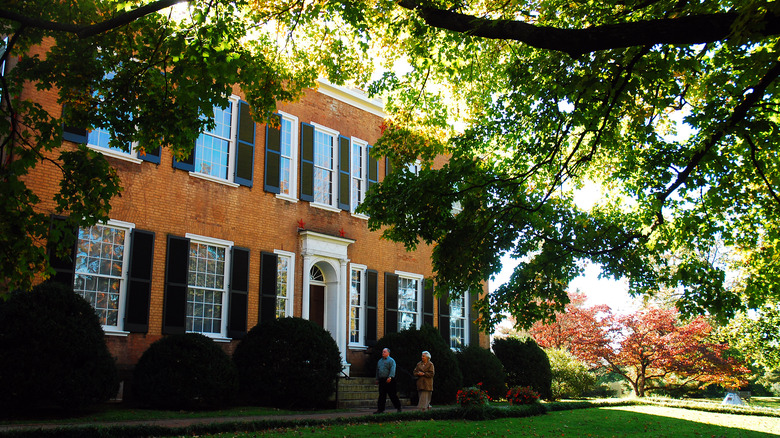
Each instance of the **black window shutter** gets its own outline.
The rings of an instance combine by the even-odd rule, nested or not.
[[[62,138],[65,140],[81,144],[86,144],[88,140],[88,132],[86,128],[82,127],[74,126],[70,126],[66,124],[63,124],[63,134]],[[63,105],[62,112],[64,116],[67,111],[67,107]]]
[[[242,339],[246,336],[247,330],[248,302],[248,291],[250,249],[238,247],[233,247],[231,259],[232,263],[230,281],[228,328],[228,337],[236,339]]]
[[[469,343],[475,345],[479,345],[479,328],[477,322],[478,312],[474,309],[474,305],[478,298],[478,294],[476,293],[469,292],[467,301],[468,303],[465,310],[469,323]]]
[[[301,123],[301,155],[300,200],[312,202],[314,199],[314,128],[312,124]]]
[[[124,330],[136,333],[148,333],[148,328],[154,244],[155,233],[148,231],[133,229],[131,233],[131,245],[130,249],[129,278],[127,288]]]
[[[260,293],[260,302],[259,319],[258,324],[273,320],[276,316],[277,282],[277,271],[278,257],[276,254],[263,252],[261,256]]]
[[[255,138],[255,123],[251,115],[249,104],[243,100],[238,102],[238,120],[236,148],[235,177],[233,182],[252,188],[254,160]]]
[[[434,285],[432,279],[428,278],[423,280],[424,287],[423,308],[423,324],[426,324],[432,327],[434,326],[434,311],[433,307],[434,299]]]
[[[162,330],[163,334],[179,334],[185,332],[186,316],[186,301],[188,285],[188,272],[190,239],[169,235],[167,241],[166,278],[163,314],[163,325]]]
[[[338,141],[339,147],[339,168],[338,181],[339,187],[338,204],[338,208],[349,211],[351,202],[350,190],[351,188],[350,179],[350,155],[351,143],[349,138],[339,135]]]
[[[398,332],[398,275],[390,273],[385,273],[384,283],[385,281],[385,335]]]
[[[51,232],[48,246],[49,262],[55,273],[51,279],[54,282],[60,283],[71,289],[74,287],[76,251],[78,240],[78,229],[74,227],[64,227],[62,231],[63,235],[56,241],[51,238]],[[70,245],[70,251],[63,255],[54,250],[59,242]],[[65,224],[66,218],[59,216],[52,216],[52,220],[50,230],[55,227],[55,224]]]
[[[158,146],[157,148],[150,150],[144,151],[143,153],[139,153],[138,155],[140,159],[152,163],[159,164],[161,160],[161,148]]]
[[[366,281],[366,328],[365,339],[366,345],[374,345],[377,340],[377,328],[378,322],[377,318],[378,284],[378,271],[370,270],[365,271]]]
[[[448,346],[451,345],[450,334],[450,314],[449,293],[445,292],[440,295],[439,302],[439,329],[442,336]]]
[[[368,179],[367,190],[371,188],[375,184],[378,182],[378,163],[376,159],[372,156],[371,152],[372,146],[368,144],[367,148],[368,162],[368,173],[367,175]]]
[[[273,193],[280,193],[281,153],[281,118],[277,115],[272,115],[280,123],[278,128],[272,127],[271,119],[266,126],[266,144],[265,169],[264,190]]]
[[[393,171],[392,160],[389,158],[391,157],[386,157],[385,160],[385,176],[389,175]]]

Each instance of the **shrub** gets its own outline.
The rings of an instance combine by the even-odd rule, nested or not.
[[[539,394],[530,387],[526,386],[516,386],[509,389],[506,395],[506,399],[513,405],[520,405],[531,404],[539,400]]]
[[[507,383],[508,387],[519,386],[530,386],[543,398],[549,400],[553,398],[551,389],[552,377],[549,359],[543,350],[538,346],[534,340],[529,338],[523,341],[516,338],[506,338],[493,341],[493,351],[503,365],[507,375]]]
[[[340,352],[337,345],[328,332],[313,322],[299,318],[281,318],[265,322],[253,328],[237,347],[233,357],[238,369],[242,395],[248,402],[283,408],[307,408],[325,405],[335,390],[336,381],[342,369]]]
[[[155,408],[180,410],[213,409],[225,406],[232,402],[236,394],[238,382],[237,372],[229,356],[211,339],[201,334],[189,333],[168,336],[153,343],[144,353],[135,368],[133,382],[134,395],[138,401]]]
[[[506,393],[506,374],[503,366],[499,359],[488,349],[475,345],[470,345],[465,348],[455,353],[461,371],[463,375],[463,385],[469,387],[477,385],[477,383],[481,383],[481,387],[485,390],[492,399],[499,399]]]
[[[28,409],[42,407],[53,407],[75,409],[84,407],[92,403],[106,401],[118,392],[118,381],[116,365],[104,341],[104,333],[93,307],[71,289],[58,283],[46,282],[35,287],[31,292],[13,292],[6,300],[0,299],[0,386],[0,405],[4,409]]]
[[[456,396],[456,401],[460,407],[465,408],[476,406],[486,405],[490,399],[486,391],[483,390],[481,386],[472,386],[457,391]]]
[[[552,375],[552,386],[551,384],[552,395],[554,399],[565,398],[575,398],[595,389],[596,381],[596,375],[591,371],[585,363],[579,360],[571,353],[563,349],[548,349],[546,352],[550,362]]]
[[[456,357],[437,329],[430,326],[425,325],[419,329],[411,329],[396,333],[390,333],[378,341],[369,360],[374,370],[384,348],[389,348],[397,366],[396,376],[398,383],[399,392],[403,394],[416,394],[416,387],[412,372],[417,363],[421,360],[421,352],[428,350],[432,356],[431,361],[434,365],[435,369],[432,403],[437,404],[447,404],[455,402],[457,392],[462,386],[462,375]]]

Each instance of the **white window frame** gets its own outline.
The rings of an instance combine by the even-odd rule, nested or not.
[[[420,160],[419,159],[412,163],[407,164],[407,169],[415,175],[418,176],[420,172],[422,169],[422,164]]]
[[[274,250],[274,254],[276,254],[278,258],[286,258],[288,262],[286,292],[287,293],[285,307],[285,316],[289,317],[293,316],[294,300],[294,288],[295,266],[295,253],[282,250]],[[278,283],[278,271],[277,273],[277,285]],[[279,299],[277,295],[277,300]]]
[[[110,335],[116,335],[125,336],[130,333],[125,331],[123,326],[126,308],[125,307],[127,292],[127,288],[129,277],[129,272],[131,235],[132,231],[135,227],[135,224],[117,220],[109,219],[108,221],[95,224],[101,226],[106,227],[123,229],[125,231],[124,248],[122,264],[122,272],[117,310],[117,326],[102,325],[105,334]],[[76,275],[74,275],[74,289],[75,287],[76,276],[80,273],[74,269]],[[78,235],[77,237],[76,245],[78,245]]]
[[[227,178],[225,179],[208,174],[199,172],[196,170],[188,172],[191,176],[226,185],[237,188],[239,184],[234,182],[236,145],[236,137],[238,126],[238,114],[240,97],[231,94],[226,100],[232,104],[231,115],[231,129],[228,148],[227,169]],[[193,162],[197,162],[197,144],[193,146],[193,155],[194,153]]]
[[[333,138],[333,146],[331,150],[331,160],[332,166],[330,170],[330,203],[325,203],[315,200],[310,203],[313,207],[320,208],[335,212],[341,212],[337,205],[338,195],[337,185],[338,179],[338,163],[339,131],[327,127],[311,121],[311,124],[314,128],[314,135],[316,139],[316,131],[318,131]],[[313,167],[316,172],[317,167],[315,158]],[[316,155],[316,140],[314,146]],[[316,190],[316,183],[315,185],[315,192]]]
[[[232,265],[231,252],[234,242],[210,237],[188,233],[184,236],[190,240],[190,244],[195,243],[222,247],[225,249],[224,280],[222,298],[220,328],[220,333],[204,332],[195,332],[214,339],[228,339],[227,336],[228,303],[230,278],[230,268]],[[188,300],[190,287],[188,278],[187,288],[188,286]],[[188,259],[190,249],[188,247]],[[185,317],[190,317],[188,313]]]
[[[139,158],[137,149],[138,143],[133,141],[129,146],[129,151],[127,152],[100,146],[98,144],[90,142],[93,133],[97,131],[104,131],[109,137],[110,142],[111,136],[109,131],[103,128],[98,128],[87,133],[87,146],[105,156],[107,156],[138,164],[142,163],[144,161]],[[109,79],[113,78],[115,74],[113,71],[106,74],[104,78]]]
[[[349,296],[348,331],[347,335],[350,347],[365,347],[365,336],[366,312],[365,308],[366,284],[366,273],[367,267],[365,265],[350,263],[349,290]],[[352,277],[354,272],[358,272],[360,280],[359,291],[359,301],[357,305],[352,305]],[[358,310],[358,322],[357,326],[358,336],[358,341],[353,341],[351,333],[352,323],[352,311],[354,307]]]
[[[457,318],[453,317],[453,305],[454,301],[450,300],[449,305],[450,309],[450,325],[449,329],[450,335],[450,339],[447,340],[450,346],[450,348],[454,350],[459,348],[463,348],[469,345],[469,323],[468,325],[469,317],[468,313],[469,293],[465,291],[459,299],[463,305],[462,312],[462,316]],[[453,345],[453,324],[456,320],[462,322],[462,332],[463,336],[461,339],[461,346]]]
[[[369,217],[364,214],[359,214],[355,212],[357,206],[358,206],[364,202],[368,186],[368,167],[369,169],[368,144],[366,141],[353,137],[351,138],[350,161],[350,210],[353,216],[366,219]],[[362,155],[360,160],[362,175],[357,177],[353,172],[352,164],[353,160],[353,154],[354,146],[359,147]],[[360,181],[362,189],[360,194],[357,194],[354,189],[354,181]]]
[[[289,193],[281,193],[281,176],[282,174],[281,159],[286,157],[282,153],[282,146],[280,145],[280,193],[275,197],[294,202],[298,202],[298,190],[297,186],[298,178],[298,156],[300,147],[299,140],[299,129],[300,125],[298,117],[282,111],[277,111],[281,118],[280,122],[280,144],[284,140],[281,123],[287,121],[291,124],[290,147],[290,164],[289,172],[290,176],[289,187]]]
[[[414,315],[415,321],[413,328],[418,329],[422,326],[422,296],[424,275],[400,271],[395,271],[395,273],[398,277],[398,290],[399,308],[397,312],[398,314],[398,332],[406,328],[401,326],[402,320],[401,316],[405,313]],[[416,305],[416,310],[413,312],[408,312],[400,310],[401,282],[402,279],[416,281],[417,284],[415,297]]]

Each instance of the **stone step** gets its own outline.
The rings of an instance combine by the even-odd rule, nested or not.
[[[357,409],[361,408],[370,409],[375,409],[378,395],[378,388],[375,383],[375,379],[371,377],[352,377],[348,379],[343,378],[338,380],[338,408],[345,409]],[[407,398],[399,397],[403,406],[409,406],[411,401]],[[391,402],[387,400],[388,405],[391,406]]]

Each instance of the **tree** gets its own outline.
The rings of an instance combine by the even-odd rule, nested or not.
[[[8,36],[0,46],[0,179],[0,294],[15,289],[28,290],[38,274],[51,275],[45,241],[61,252],[75,243],[63,237],[65,229],[108,220],[112,198],[122,192],[119,177],[102,156],[87,148],[63,143],[63,131],[102,128],[111,134],[111,146],[127,150],[132,142],[143,156],[165,146],[172,149],[176,158],[188,157],[202,128],[214,126],[213,106],[223,104],[237,83],[241,88],[257,122],[263,122],[276,107],[276,102],[293,100],[320,75],[338,83],[346,78],[363,74],[363,69],[348,62],[360,56],[339,56],[340,31],[328,32],[327,26],[315,20],[338,5],[317,8],[304,15],[265,7],[246,0],[159,0],[147,1],[61,0],[50,2],[23,0],[0,5],[0,35]],[[34,167],[52,163],[61,174],[60,188],[53,198],[55,214],[68,216],[68,221],[53,221],[40,205],[52,201],[29,189],[25,178]],[[66,111],[53,110],[41,101],[45,95],[53,96]]]
[[[649,390],[662,389],[672,391],[685,389],[693,386],[703,388],[713,384],[740,387],[746,383],[745,378],[749,370],[729,353],[729,344],[716,342],[711,339],[713,328],[703,317],[699,316],[687,322],[680,322],[676,310],[651,307],[623,315],[609,315],[600,320],[599,326],[581,326],[579,334],[574,333],[564,345],[555,345],[542,335],[552,330],[538,322],[531,331],[533,337],[540,333],[539,345],[546,348],[566,346],[577,357],[595,368],[604,368],[619,375],[631,385],[636,395],[643,398]],[[579,316],[569,317],[569,313],[560,313],[554,325],[573,327]]]
[[[780,27],[777,3],[760,0],[740,2],[617,1],[568,3],[555,0],[496,2],[444,2],[401,0],[395,13],[404,17],[380,29],[396,38],[394,43],[412,70],[404,75],[388,73],[372,89],[391,93],[390,106],[396,111],[376,149],[396,161],[395,171],[373,190],[364,206],[371,227],[412,248],[420,242],[435,244],[434,265],[441,288],[453,291],[475,288],[501,270],[501,257],[506,254],[521,260],[508,283],[480,301],[483,325],[491,326],[509,312],[525,327],[564,309],[567,286],[587,259],[602,266],[604,275],[627,278],[633,294],[652,294],[661,288],[683,291],[676,305],[686,316],[704,313],[726,318],[744,306],[739,294],[729,289],[724,271],[736,268],[754,274],[743,292],[750,307],[778,295],[778,273],[772,262],[780,244],[778,172],[777,85],[780,67],[776,42]],[[718,244],[744,255],[737,266],[721,265],[705,257],[708,249]],[[602,199],[590,208],[580,208],[575,201],[580,190],[599,191]],[[435,170],[425,165],[436,151],[451,154],[448,164]],[[424,163],[418,176],[410,174],[402,165],[419,158]],[[462,130],[447,131],[448,122],[462,120]],[[453,203],[462,206],[453,215]]]

